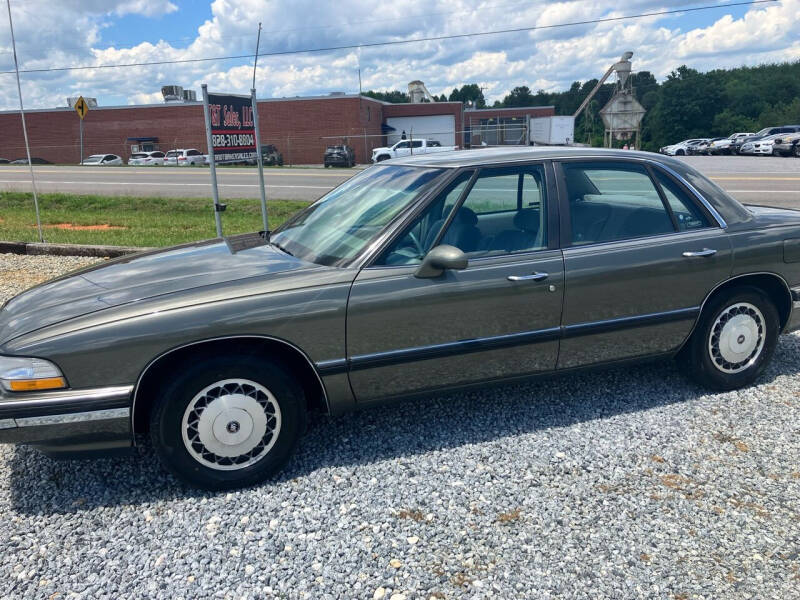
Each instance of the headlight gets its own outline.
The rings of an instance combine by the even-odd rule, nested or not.
[[[66,381],[59,369],[53,364],[45,360],[36,358],[8,357],[0,356],[0,384],[6,390],[16,392],[66,388]]]

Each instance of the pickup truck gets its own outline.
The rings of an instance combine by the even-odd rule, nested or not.
[[[375,163],[392,158],[407,156],[413,154],[424,154],[457,150],[459,146],[443,146],[437,140],[420,139],[402,140],[390,147],[381,147],[373,149],[372,156],[372,162]]]

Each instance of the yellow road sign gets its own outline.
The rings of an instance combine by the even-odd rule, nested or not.
[[[81,95],[73,106],[81,120],[83,120],[89,110],[89,106],[86,102]]]

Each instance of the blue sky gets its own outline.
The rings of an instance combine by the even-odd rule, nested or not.
[[[380,0],[39,0],[12,0],[21,69],[190,59],[251,53],[259,20],[264,21],[263,52],[374,42],[560,23],[714,4],[715,10],[494,36],[260,59],[257,86],[261,97],[326,94],[332,91],[357,92],[357,70],[360,66],[365,89],[404,89],[408,81],[421,78],[433,93],[449,92],[452,88],[472,81],[483,85],[490,100],[499,99],[517,84],[547,90],[565,89],[572,81],[598,77],[623,51],[634,50],[634,70],[650,70],[660,79],[682,63],[703,70],[800,58],[800,0],[785,0],[750,6],[729,7],[730,0],[629,0],[624,4],[609,0],[480,0],[406,0],[397,3]],[[174,83],[196,90],[203,81],[215,90],[248,93],[253,60],[245,59],[129,68],[22,74],[26,106],[41,107],[64,105],[67,96],[79,94],[97,97],[103,105],[160,102],[160,86]],[[12,68],[9,37],[4,17],[0,16],[0,71]],[[16,102],[14,85],[0,85],[0,108],[13,108]]]

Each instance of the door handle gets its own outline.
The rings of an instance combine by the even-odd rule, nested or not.
[[[529,275],[509,275],[507,278],[508,280],[513,282],[522,281],[542,281],[548,277],[548,273],[544,272],[536,272]]]
[[[682,256],[690,258],[693,257],[707,257],[715,255],[718,250],[714,249],[705,248],[699,251],[687,251],[682,253]]]

